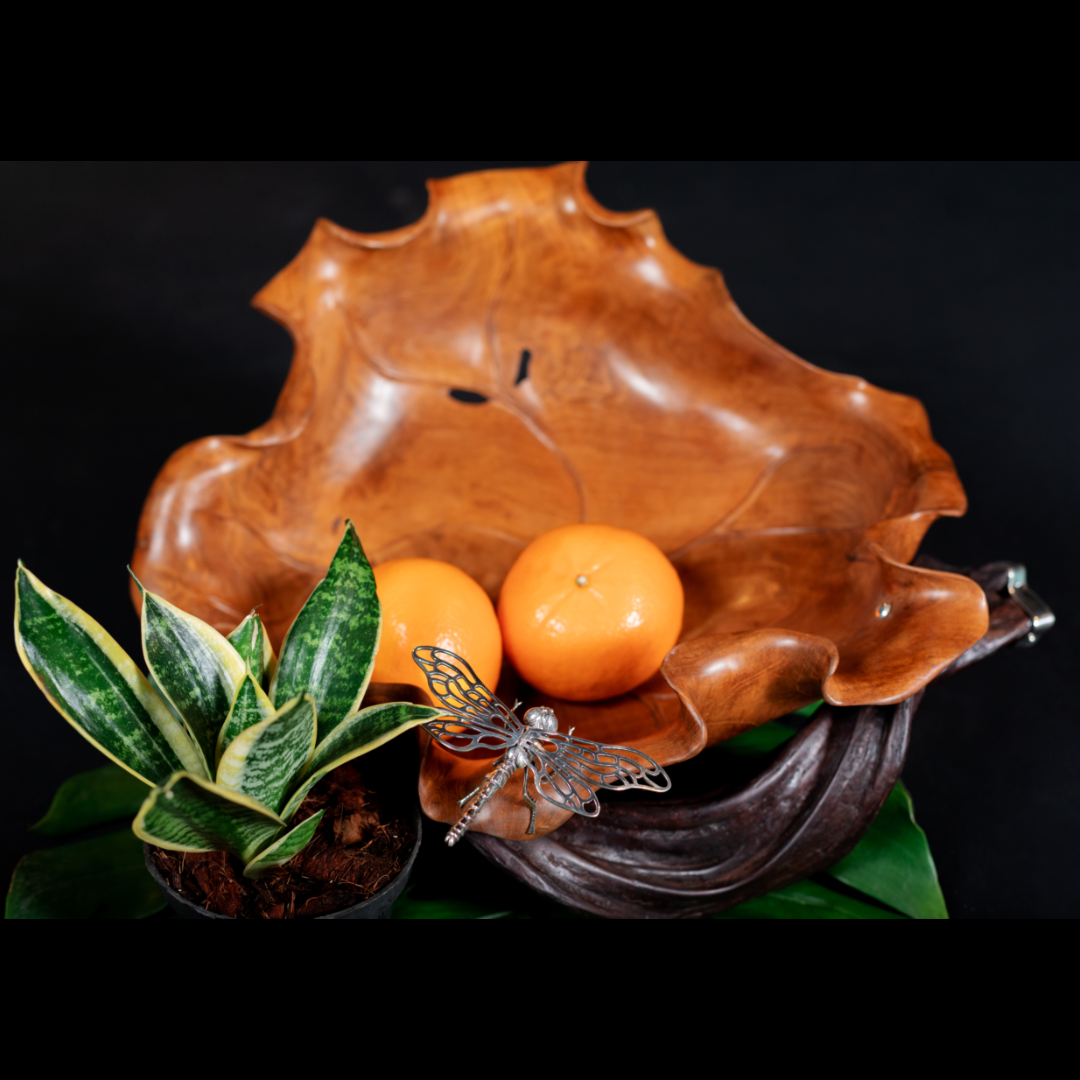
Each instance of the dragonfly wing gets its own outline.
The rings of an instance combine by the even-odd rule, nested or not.
[[[572,771],[594,789],[625,790],[636,789],[664,792],[670,789],[671,783],[666,771],[645,753],[630,748],[600,744],[560,733],[553,733],[544,737],[554,745],[553,755],[562,771]]]
[[[524,724],[478,679],[470,665],[460,657],[446,650],[426,646],[413,649],[414,660],[425,674],[431,692],[441,706],[456,719],[431,721],[423,726],[446,749],[462,752],[479,749],[503,750],[514,744],[525,729]]]
[[[542,798],[556,806],[584,816],[595,817],[600,813],[600,805],[594,790],[574,771],[560,767],[555,756],[533,742],[528,748],[529,758],[527,765],[535,790]]]
[[[455,715],[496,724],[504,724],[508,729],[518,733],[525,730],[523,722],[504,706],[480,680],[467,662],[449,651],[433,647],[419,647],[413,650],[413,659],[425,673],[431,692],[447,710]]]
[[[445,748],[458,752],[466,752],[479,749],[498,751],[507,749],[516,742],[516,738],[504,729],[466,717],[455,718],[439,719],[425,723],[423,728]]]

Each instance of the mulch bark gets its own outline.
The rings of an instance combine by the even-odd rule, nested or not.
[[[368,899],[403,869],[415,842],[415,832],[407,820],[387,814],[377,793],[368,788],[358,767],[347,763],[323,779],[309,794],[290,824],[295,826],[324,807],[327,811],[310,845],[285,866],[271,870],[252,882],[243,876],[243,863],[224,852],[182,853],[153,848],[150,856],[170,885],[186,899],[219,914],[240,919],[303,919],[324,915]]]

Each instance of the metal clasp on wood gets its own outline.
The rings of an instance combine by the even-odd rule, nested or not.
[[[1027,572],[1024,564],[1010,564],[1007,570],[1007,587],[1009,595],[1014,599],[1031,620],[1031,629],[1025,638],[1020,639],[1016,644],[1020,647],[1031,647],[1055,624],[1055,616],[1049,607],[1027,584]]]

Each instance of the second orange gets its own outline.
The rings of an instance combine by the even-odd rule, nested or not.
[[[493,605],[481,586],[459,568],[437,560],[414,558],[387,561],[374,568],[377,591],[381,603],[383,623],[380,645],[371,681],[405,683],[428,690],[426,679],[411,657],[413,648],[420,646],[434,646],[448,650],[465,659],[473,668],[480,680],[492,689],[497,685],[501,666],[502,648],[500,629]]]

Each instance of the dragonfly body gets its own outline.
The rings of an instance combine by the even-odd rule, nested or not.
[[[475,795],[476,797],[447,835],[446,842],[452,848],[468,830],[474,817],[496,792],[500,790],[518,768],[511,760],[506,757],[486,779],[483,785],[461,801],[466,802]]]
[[[465,813],[447,835],[446,842],[453,847],[468,830],[476,815],[519,769],[523,771],[523,798],[532,810],[527,834],[535,835],[537,804],[529,789],[557,807],[594,818],[601,812],[595,789],[624,790],[634,788],[660,792],[670,789],[670,779],[658,764],[642,752],[628,748],[603,745],[558,732],[558,720],[552,708],[531,708],[520,719],[477,679],[469,664],[453,653],[432,647],[421,647],[413,650],[414,660],[426,674],[430,690],[452,719],[431,721],[424,727],[443,748],[461,752],[479,749],[500,749],[504,752],[483,784],[460,801]]]
[[[514,743],[509,747],[499,763],[483,784],[459,802],[462,806],[472,800],[462,817],[447,836],[446,841],[449,846],[454,846],[467,831],[475,815],[507,782],[518,769],[527,769],[536,749],[542,746],[544,733],[558,731],[558,722],[553,710],[541,707],[528,710],[524,717],[525,728],[516,734]],[[535,833],[536,804],[528,795],[528,771],[523,780],[524,797],[532,809],[529,833]]]

